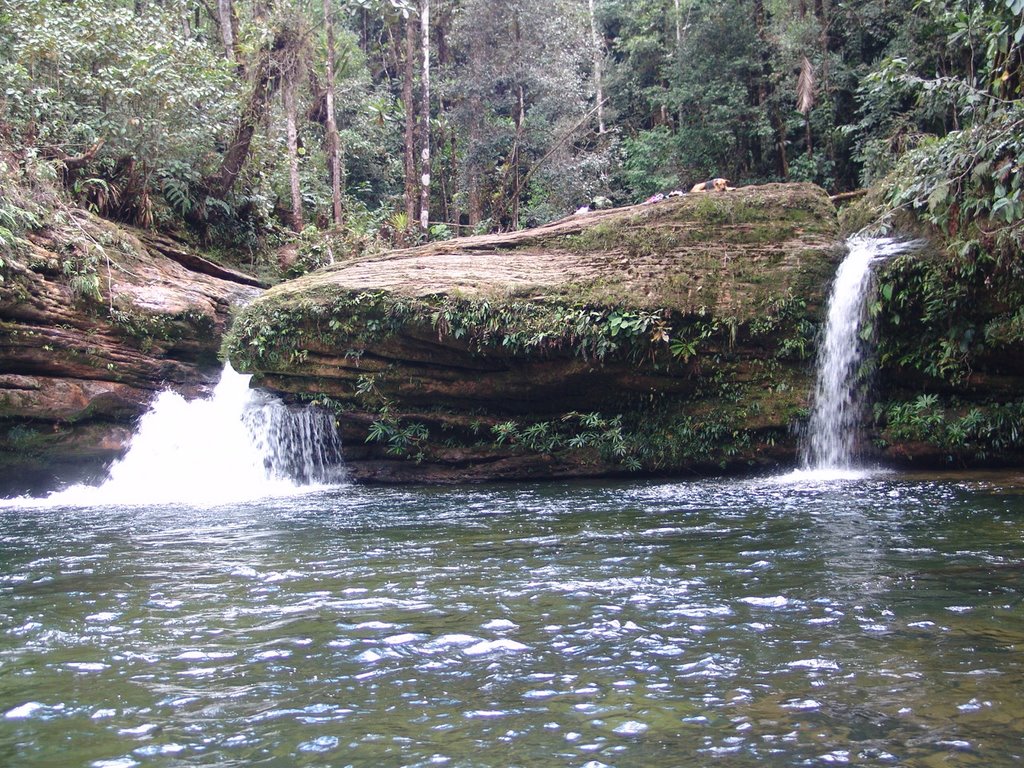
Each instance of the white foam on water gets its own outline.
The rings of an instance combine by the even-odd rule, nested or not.
[[[175,391],[161,391],[141,419],[125,456],[110,467],[107,478],[99,486],[77,485],[40,499],[19,499],[24,505],[67,506],[180,504],[210,506],[302,493],[342,480],[340,444],[331,416],[313,408],[290,409],[277,399],[249,387],[250,376],[237,373],[227,365],[210,397],[188,401]]]

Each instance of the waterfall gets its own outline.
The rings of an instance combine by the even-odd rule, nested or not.
[[[871,280],[871,265],[877,261],[906,250],[910,243],[880,238],[854,237],[848,241],[848,254],[838,269],[828,301],[827,319],[817,359],[817,373],[812,412],[802,458],[805,469],[841,471],[852,469],[862,406],[858,390],[858,373],[865,354],[865,346],[860,337]]]
[[[125,456],[110,467],[106,480],[99,486],[78,485],[50,496],[46,501],[73,504],[149,504],[178,503],[214,505],[294,493],[307,486],[337,482],[342,479],[341,447],[332,416],[315,408],[290,408],[272,396],[249,388],[250,376],[240,375],[227,365],[210,397],[189,401],[171,390],[161,392],[141,419]]]

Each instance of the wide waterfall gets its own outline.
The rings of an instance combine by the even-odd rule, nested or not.
[[[865,355],[865,346],[861,334],[871,282],[871,267],[876,261],[906,250],[910,243],[881,238],[853,237],[848,243],[848,254],[838,269],[828,301],[827,319],[817,359],[817,371],[813,407],[802,457],[805,469],[843,472],[853,469],[858,428],[862,412],[859,371]]]
[[[339,440],[331,415],[314,408],[289,408],[276,398],[248,387],[250,378],[225,365],[221,378],[209,398],[189,401],[171,390],[161,392],[141,420],[126,455],[110,467],[107,479],[99,486],[78,485],[49,497],[48,501],[76,504],[141,504],[180,503],[212,505],[294,493],[305,487],[341,481],[343,472]]]

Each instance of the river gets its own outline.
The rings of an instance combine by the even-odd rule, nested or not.
[[[387,489],[346,486],[273,500],[214,506],[0,505],[0,766],[119,768],[135,766],[672,766],[821,765],[980,766],[1019,765],[1024,755],[1024,474],[918,476],[884,473],[825,483],[803,478]]]

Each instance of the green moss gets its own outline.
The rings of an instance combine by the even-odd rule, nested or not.
[[[643,207],[578,230],[572,223],[553,233],[476,245],[496,259],[518,249],[577,280],[538,286],[519,281],[506,290],[498,268],[485,286],[454,277],[446,294],[416,295],[415,275],[386,281],[394,291],[345,288],[345,270],[325,270],[269,291],[238,314],[225,346],[235,367],[266,375],[266,384],[332,404],[350,434],[361,431],[373,456],[446,462],[445,450],[485,457],[539,454],[580,466],[602,462],[625,471],[672,472],[694,467],[712,468],[754,461],[774,444],[793,444],[789,426],[806,409],[807,372],[821,296],[834,270],[824,239],[835,231],[834,213],[822,190],[803,187],[700,196]],[[521,374],[528,376],[545,402],[532,406],[529,388],[519,386],[514,400],[504,401],[501,388]],[[576,390],[567,380],[586,375],[591,389]],[[822,245],[804,236],[805,226],[822,234]],[[804,254],[778,242],[793,239],[803,243]],[[419,348],[436,343],[440,348],[433,357]],[[472,369],[482,371],[480,381],[470,381]],[[448,250],[423,254],[445,259]]]
[[[737,326],[739,320],[712,320],[702,311],[687,315],[665,309],[639,309],[518,300],[495,301],[438,295],[422,298],[407,298],[384,292],[336,292],[328,299],[329,292],[322,290],[317,295],[303,294],[298,299],[289,295],[269,296],[252,304],[236,319],[226,341],[229,359],[243,370],[285,371],[299,363],[303,346],[311,343],[324,348],[357,350],[384,343],[397,334],[428,331],[470,349],[476,355],[526,359],[559,355],[599,361],[608,359],[645,360],[655,367],[669,368],[680,358],[686,359],[697,353],[696,344],[706,342],[722,332],[722,327]],[[759,329],[796,323],[799,310],[806,306],[796,302],[777,301],[765,307]]]

